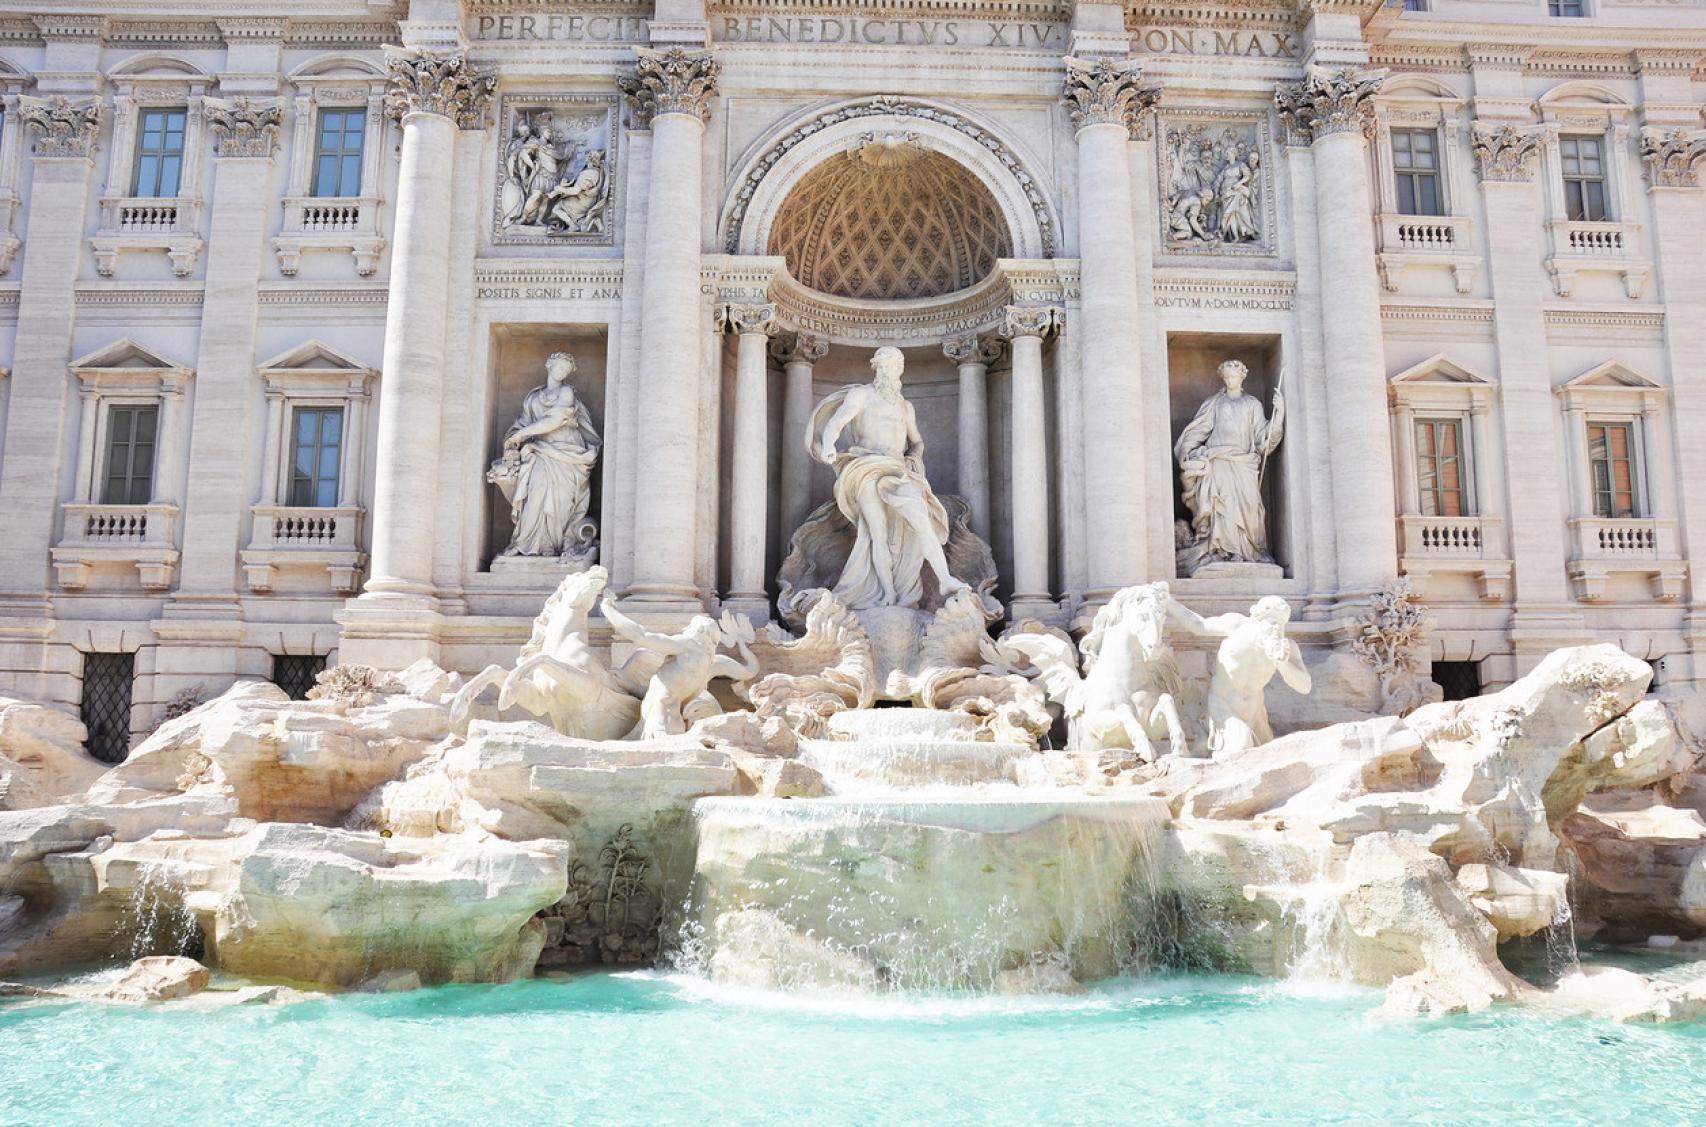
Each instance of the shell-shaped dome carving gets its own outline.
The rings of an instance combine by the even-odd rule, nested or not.
[[[793,278],[823,293],[849,298],[890,300],[931,297],[966,288],[991,273],[998,259],[1012,255],[1012,238],[1005,219],[987,188],[955,160],[904,140],[867,138],[857,150],[829,158],[805,175],[783,203],[770,233],[769,252],[784,257]]]

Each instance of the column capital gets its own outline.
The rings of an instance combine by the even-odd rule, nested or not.
[[[1706,158],[1706,130],[1664,130],[1645,126],[1640,133],[1640,151],[1649,187],[1700,188],[1699,168],[1701,160]]]
[[[1160,86],[1143,84],[1141,64],[1135,61],[1100,58],[1087,61],[1066,55],[1063,59],[1066,69],[1062,102],[1067,108],[1074,125],[1081,129],[1100,124],[1119,124],[1131,133],[1147,135],[1147,123],[1161,96]]]
[[[1507,123],[1488,123],[1477,120],[1472,124],[1471,143],[1482,182],[1530,182],[1533,178],[1535,156],[1546,140],[1547,132],[1545,126],[1523,126]]]
[[[54,95],[45,99],[28,96],[20,97],[20,114],[23,120],[38,136],[34,149],[35,156],[42,158],[92,157],[101,121],[101,105],[97,99],[75,104],[63,95]]]
[[[732,303],[719,308],[717,320],[729,330],[741,335],[752,333],[769,335],[774,327],[777,308],[773,303]]]
[[[255,101],[241,96],[231,100],[208,97],[203,99],[208,124],[214,136],[214,158],[255,158],[270,159],[275,153],[282,120],[282,104],[276,100]]]
[[[703,122],[709,118],[709,100],[716,94],[720,65],[711,51],[688,51],[676,46],[665,50],[635,47],[636,60],[634,73],[617,76],[617,86],[633,106],[637,123],[644,126],[657,116],[672,113],[690,114]]]
[[[795,363],[815,363],[827,354],[828,342],[820,337],[801,332],[778,335],[770,344],[771,357],[784,364]]]
[[[968,335],[951,338],[943,343],[943,351],[946,357],[958,364],[980,364],[986,366],[1000,359],[1003,349],[1003,340],[998,336],[985,334],[981,335]]]
[[[1004,308],[1002,322],[997,331],[1000,336],[1008,340],[1028,336],[1041,338],[1050,335],[1060,327],[1064,319],[1064,310],[1058,307],[1009,305]]]
[[[1325,136],[1355,131],[1371,137],[1374,126],[1371,98],[1384,82],[1387,73],[1383,68],[1374,70],[1351,67],[1335,69],[1311,63],[1302,82],[1277,86],[1274,96],[1275,106],[1286,129],[1288,145],[1311,143]]]
[[[423,50],[392,47],[386,51],[390,82],[387,94],[387,110],[398,121],[409,113],[422,112],[448,117],[461,129],[473,130],[485,127],[487,105],[496,85],[496,77],[492,71],[471,66],[461,53],[436,53]]]

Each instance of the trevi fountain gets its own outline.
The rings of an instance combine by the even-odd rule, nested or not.
[[[1698,358],[1705,346],[1703,30],[1692,0],[1103,2],[304,0],[295,5],[26,1],[0,11],[0,1124],[395,1123],[1706,1123],[1706,602],[1690,553],[1706,540]]]

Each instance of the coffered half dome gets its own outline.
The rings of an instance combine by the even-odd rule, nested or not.
[[[1013,238],[1001,209],[985,185],[958,162],[907,137],[878,135],[862,137],[852,150],[828,157],[798,180],[779,210],[769,236],[769,253],[783,257],[793,278],[822,293],[854,299],[895,300],[933,297],[965,289],[991,274],[1000,258],[1013,256]]]

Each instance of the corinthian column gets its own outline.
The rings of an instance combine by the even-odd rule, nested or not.
[[[767,621],[769,604],[765,581],[768,458],[767,345],[776,312],[773,304],[737,304],[727,307],[727,323],[737,335],[734,418],[732,435],[730,525],[730,586],[724,606],[761,621]]]
[[[1045,399],[1043,387],[1042,354],[1043,339],[1058,328],[1062,311],[1053,308],[1008,306],[1000,330],[1012,348],[1010,451],[1012,518],[1012,590],[1010,618],[1051,618],[1055,605],[1049,594],[1049,521]]]
[[[1706,398],[1692,374],[1702,355],[1706,355],[1706,322],[1698,313],[1706,307],[1706,261],[1697,250],[1704,196],[1700,171],[1706,159],[1706,131],[1647,127],[1640,139],[1654,217],[1656,255],[1667,313],[1664,330],[1670,373],[1671,431],[1656,436],[1655,447],[1674,443],[1675,457],[1669,480],[1655,483],[1676,493],[1682,551],[1691,568],[1685,627],[1690,668],[1683,673],[1698,685],[1706,682],[1706,538],[1706,444],[1699,440],[1706,431]],[[1655,468],[1655,479],[1668,476]]]
[[[1535,179],[1536,156],[1545,141],[1542,127],[1476,121],[1471,135],[1487,217],[1488,277],[1494,294],[1493,323],[1499,375],[1498,392],[1507,461],[1509,531],[1515,603],[1511,633],[1520,672],[1555,645],[1575,641],[1568,632],[1580,629],[1566,576],[1566,521],[1573,509],[1592,502],[1574,502],[1557,436],[1556,405],[1547,358],[1547,334],[1543,311],[1550,287],[1533,247],[1543,203]],[[1580,426],[1580,453],[1585,455],[1585,426]]]
[[[1371,97],[1378,89],[1385,73],[1311,66],[1303,82],[1276,90],[1275,101],[1293,143],[1306,142],[1312,146],[1322,285],[1332,295],[1332,306],[1323,317],[1330,459],[1338,550],[1338,581],[1345,593],[1366,593],[1397,576],[1396,520],[1378,280],[1372,229],[1366,218],[1373,210],[1366,168],[1365,140],[1373,126]]]
[[[434,508],[421,497],[422,484],[434,480],[440,455],[439,443],[445,362],[444,358],[454,153],[457,131],[482,129],[495,77],[468,65],[461,55],[397,49],[388,52],[391,82],[386,106],[403,131],[383,358],[384,386],[380,392],[371,574],[363,598],[406,596],[428,598],[433,594]]]
[[[1084,408],[1085,503],[1087,514],[1087,598],[1103,601],[1119,588],[1146,579],[1144,527],[1143,401],[1140,368],[1137,247],[1128,141],[1159,98],[1159,89],[1142,85],[1138,64],[1105,59],[1089,62],[1067,58],[1064,100],[1077,129],[1079,244],[1082,308],[1080,379]]]
[[[943,347],[945,355],[958,365],[958,493],[968,506],[973,531],[987,542],[990,537],[990,491],[988,450],[987,373],[989,365],[1001,357],[1001,342],[998,338],[967,336],[948,340]]]
[[[806,451],[806,433],[813,408],[813,365],[827,354],[828,344],[823,339],[802,333],[776,339],[772,346],[773,356],[784,364],[781,477],[780,544],[782,556],[786,556],[794,533],[811,514],[811,481],[814,463]]]
[[[235,609],[237,561],[234,556],[250,499],[247,490],[249,411],[258,324],[258,286],[266,244],[272,168],[283,111],[275,101],[225,100],[205,99],[206,120],[212,132],[215,173],[211,203],[206,286],[219,300],[206,307],[197,364],[197,387],[189,430],[190,461],[184,500],[182,572],[172,614],[230,616]],[[156,478],[180,473],[175,458],[160,457]],[[270,465],[262,467],[263,478],[277,471]],[[163,422],[162,435],[174,433]]]
[[[646,197],[639,390],[645,416],[642,441],[646,454],[636,505],[633,578],[628,599],[664,610],[693,611],[701,606],[694,574],[697,480],[701,408],[699,292],[702,243],[702,138],[719,69],[710,53],[637,48],[636,72],[618,79],[640,123],[651,122],[652,157]]]
[[[21,98],[19,115],[34,141],[34,167],[18,298],[15,350],[0,475],[0,619],[22,618],[37,626],[50,615],[45,595],[59,499],[57,488],[67,432],[68,378],[74,307],[74,287],[83,250],[84,220],[100,123],[100,107],[97,101],[74,103],[61,95],[46,99]],[[80,459],[94,455],[91,431],[78,433]],[[6,668],[30,670],[43,663],[34,657],[12,658]],[[39,686],[24,678],[14,682],[23,693],[37,692]],[[12,629],[0,621],[0,643],[13,641]],[[84,417],[93,426],[93,406],[86,401]],[[21,638],[32,637],[27,626]]]

